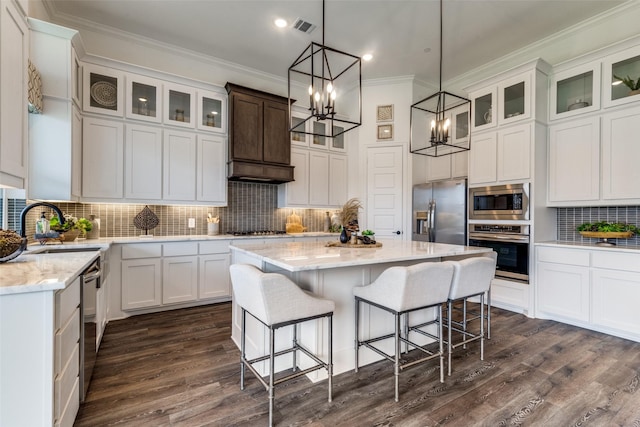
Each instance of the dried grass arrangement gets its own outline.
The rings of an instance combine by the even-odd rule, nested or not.
[[[358,198],[352,198],[347,201],[339,212],[338,215],[341,225],[345,228],[358,219],[358,212],[362,207],[362,206]]]

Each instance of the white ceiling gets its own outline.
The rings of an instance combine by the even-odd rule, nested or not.
[[[54,18],[87,26],[105,26],[211,56],[285,78],[289,66],[311,41],[322,42],[322,0],[44,0]],[[359,56],[370,51],[374,56],[373,61],[363,64],[363,79],[413,75],[427,82],[438,83],[439,26],[439,2],[435,0],[326,0],[325,45]],[[620,0],[444,0],[444,47],[443,80],[450,79],[624,3]],[[305,34],[291,28],[278,29],[273,24],[275,17],[283,17],[291,23],[298,17],[318,25],[311,34]]]

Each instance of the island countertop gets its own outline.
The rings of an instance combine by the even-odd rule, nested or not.
[[[364,247],[360,248],[340,247],[327,247],[325,242],[287,242],[279,243],[275,242],[264,245],[236,242],[230,245],[231,250],[256,258],[263,263],[267,263],[291,272],[327,269],[383,263],[422,260],[455,256],[467,256],[492,251],[488,248],[474,247],[448,244],[425,242],[394,240],[381,240],[382,247]]]

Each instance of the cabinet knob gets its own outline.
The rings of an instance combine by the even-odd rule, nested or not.
[[[399,235],[403,233],[399,230],[398,230],[394,232],[396,233],[395,234]]]

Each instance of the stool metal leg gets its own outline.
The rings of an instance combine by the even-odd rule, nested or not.
[[[404,338],[408,340],[409,338],[409,314],[408,312],[404,314]],[[409,344],[405,342],[404,345],[404,352],[405,354],[409,352]]]
[[[295,349],[296,348],[297,344],[297,324],[293,324],[295,325],[292,325],[293,331],[293,343],[292,341],[293,346],[291,346]],[[294,373],[297,369],[297,365],[296,360],[297,351],[295,350],[292,353],[293,360],[292,370]]]
[[[246,310],[242,308],[241,315],[241,345],[240,378],[240,386],[241,390],[244,390],[245,364],[244,362],[245,360],[245,338],[246,316]]]
[[[481,360],[484,360],[484,294],[480,294],[480,321],[481,319],[480,326],[480,342],[481,356]]]
[[[273,426],[273,418],[274,396],[274,373],[275,365],[274,361],[275,359],[274,330],[271,326],[269,329],[269,346],[270,350],[269,359],[269,388],[268,392],[269,396],[269,427]]]
[[[452,350],[452,309],[453,301],[449,300],[447,305],[448,315],[447,325],[448,333],[448,375],[451,376]]]
[[[399,384],[400,362],[400,341],[399,337],[400,333],[400,315],[397,313],[395,313],[395,361],[394,366],[395,388],[395,401],[398,402],[399,400]]]
[[[359,311],[360,303],[357,298],[355,301],[355,372],[358,373],[359,359],[359,316]]]
[[[466,332],[467,328],[467,300],[466,296],[463,300],[463,331]],[[463,344],[463,348],[465,349],[467,348],[466,344]],[[463,339],[467,340],[466,339],[466,334],[464,334]],[[481,319],[482,323],[485,320]]]
[[[328,402],[332,402],[332,385],[333,363],[333,356],[332,358],[333,348],[333,320],[332,322],[333,317],[331,314],[328,318],[328,326],[329,324],[328,331],[329,335],[328,340]]]
[[[438,305],[438,335],[439,339],[440,367],[440,382],[444,384],[444,358],[443,337],[442,314],[442,305]]]
[[[490,287],[487,293],[487,339],[491,339],[491,290]]]

